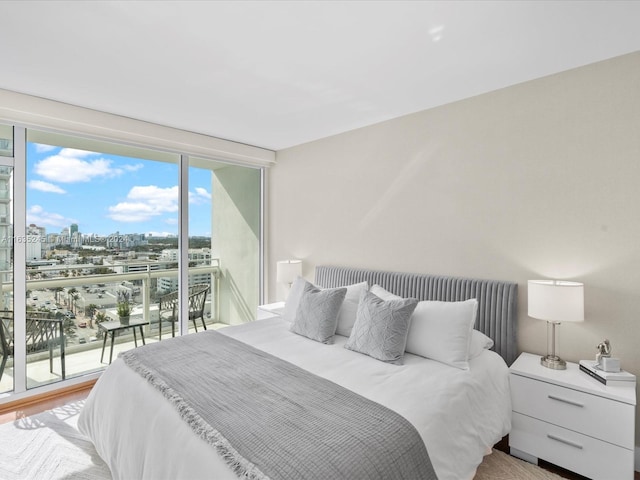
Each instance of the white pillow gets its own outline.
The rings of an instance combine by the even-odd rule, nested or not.
[[[461,369],[468,369],[469,348],[472,330],[475,322],[478,303],[476,299],[459,302],[424,301],[419,303],[413,314],[406,348],[407,352],[436,360]]]
[[[469,360],[470,360],[478,356],[486,349],[490,349],[494,346],[494,341],[489,337],[477,330],[473,329],[471,333],[471,340],[469,350]]]
[[[358,305],[362,291],[368,291],[368,282],[357,283],[346,287],[347,291],[345,298],[338,314],[338,325],[335,333],[345,336],[350,336],[352,328],[356,320],[357,310]],[[295,320],[296,314],[303,292],[305,286],[308,282],[302,277],[297,277],[293,283],[283,309],[282,318],[291,323]]]
[[[469,352],[473,326],[475,322],[478,303],[476,299],[459,302],[424,301],[419,302],[411,318],[411,323],[407,340],[406,352],[432,359],[464,370],[468,369]],[[370,291],[381,298],[386,300],[402,298],[387,291],[378,285],[373,285]]]
[[[391,300],[395,300],[402,299],[402,297],[396,295],[389,292],[379,285],[375,284],[370,288],[370,292],[381,298],[386,301]]]
[[[288,294],[282,314],[283,319],[291,323],[295,320],[296,313],[306,284],[308,283],[303,277],[298,276],[292,285]]]
[[[338,314],[338,325],[336,331],[337,334],[349,337],[356,320],[358,306],[362,292],[368,290],[368,284],[366,281],[356,284],[350,285],[346,287],[347,290],[345,298]]]

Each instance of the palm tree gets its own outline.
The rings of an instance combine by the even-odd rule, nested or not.
[[[79,300],[80,296],[79,294],[75,293],[72,296],[72,311],[75,313],[77,313],[77,301]],[[75,306],[75,311],[74,309]]]
[[[87,313],[90,315],[89,323],[89,327],[93,329],[93,324],[94,316],[98,308],[98,305],[91,303],[86,308]]]
[[[96,323],[99,324],[107,320],[106,314],[103,312],[98,312],[96,315]],[[96,334],[96,338],[101,339],[104,334],[103,330],[99,328]]]
[[[54,287],[53,289],[56,303],[59,303],[59,293],[64,290],[63,289],[62,287]]]
[[[73,310],[73,296],[77,293],[77,289],[74,287],[72,287],[67,290],[67,303],[68,307],[72,312]]]

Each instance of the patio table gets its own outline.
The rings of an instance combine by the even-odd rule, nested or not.
[[[98,327],[104,331],[103,346],[102,345],[101,363],[103,363],[104,354],[107,338],[110,334],[111,338],[109,365],[112,361],[115,333],[121,331],[131,328],[133,328],[134,339],[135,347],[137,347],[137,342],[136,327],[138,327],[143,345],[145,345],[145,341],[144,337],[143,328],[148,322],[144,320],[130,320],[128,324],[123,324],[119,321],[112,321],[99,323]]]

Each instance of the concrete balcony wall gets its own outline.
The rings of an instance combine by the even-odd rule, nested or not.
[[[260,221],[261,187],[261,173],[258,169],[234,166],[227,166],[213,171],[212,200],[214,207],[212,217],[212,254],[221,259],[220,268],[220,321],[226,324],[233,325],[255,320],[255,314],[259,301]]]

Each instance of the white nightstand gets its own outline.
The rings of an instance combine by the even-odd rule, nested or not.
[[[632,480],[634,476],[634,440],[636,394],[635,381],[629,386],[606,387],[579,370],[578,364],[567,362],[567,370],[551,370],[540,365],[540,356],[522,353],[510,368],[510,379],[512,403],[512,429],[509,435],[509,443],[512,455],[534,463],[540,458],[589,478],[607,480],[615,479]]]
[[[276,317],[281,315],[284,308],[285,302],[276,302],[276,303],[261,305],[257,307],[257,320],[259,320]]]

